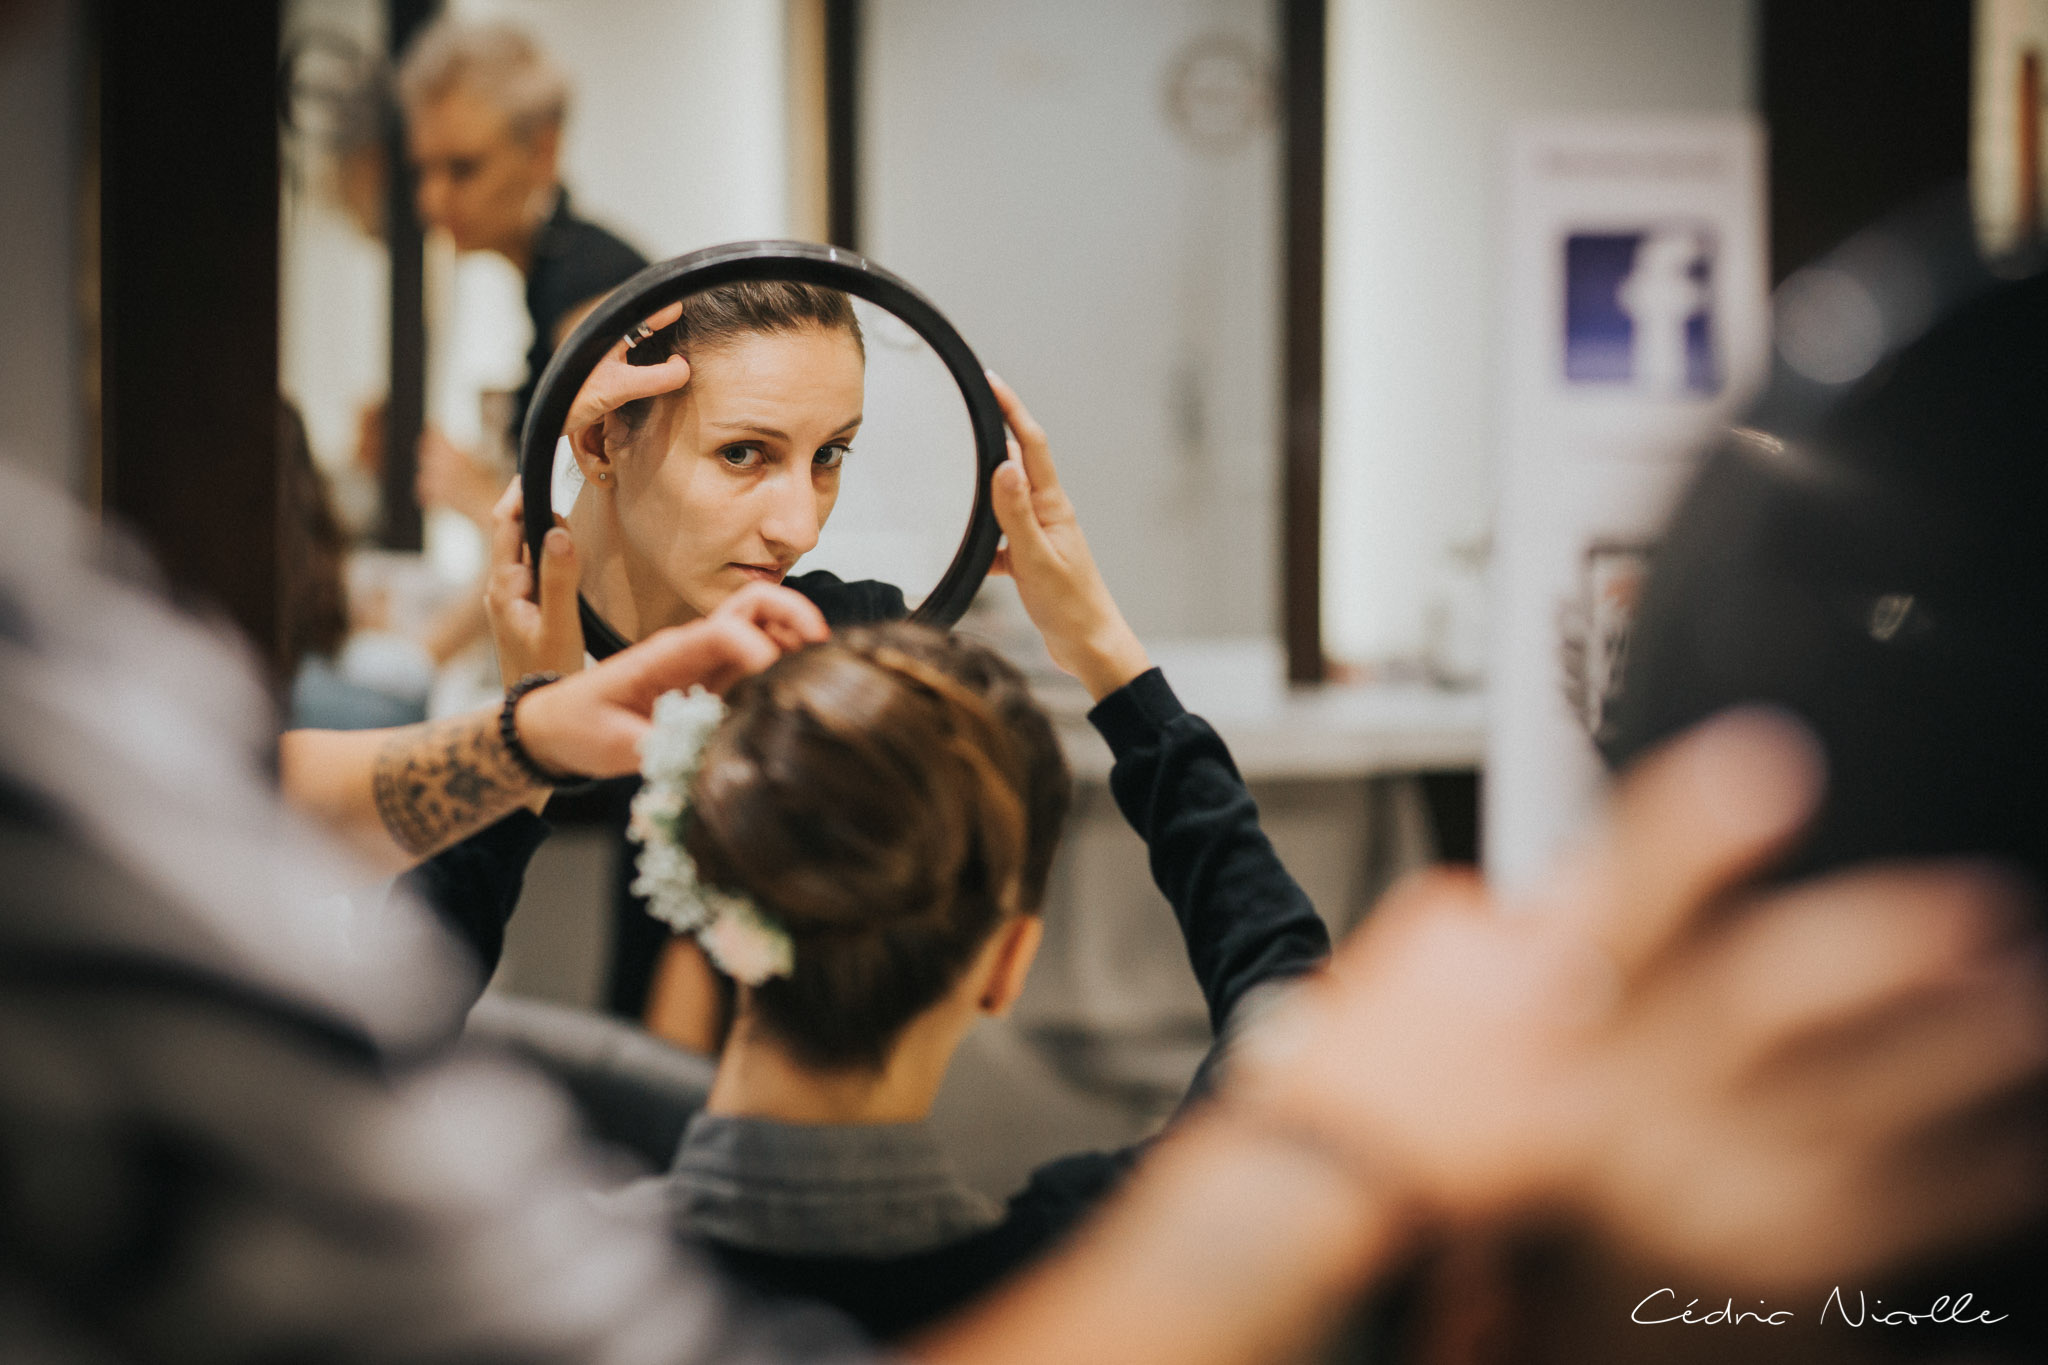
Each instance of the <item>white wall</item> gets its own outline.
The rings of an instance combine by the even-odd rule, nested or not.
[[[1751,0],[1335,0],[1329,38],[1328,248],[1324,503],[1324,634],[1331,654],[1350,661],[1415,657],[1429,644],[1432,610],[1476,608],[1482,597],[1462,589],[1452,548],[1485,536],[1491,507],[1500,379],[1501,237],[1508,129],[1521,115],[1603,111],[1739,110],[1751,107],[1754,30]]]
[[[1146,635],[1271,635],[1276,614],[1278,134],[1264,120],[1229,147],[1203,152],[1168,121],[1166,87],[1176,60],[1204,35],[1227,35],[1267,60],[1275,49],[1271,0],[869,0],[864,9],[862,249],[930,295],[985,361],[1015,385],[1052,436],[1054,453],[1107,579],[1134,626]]]

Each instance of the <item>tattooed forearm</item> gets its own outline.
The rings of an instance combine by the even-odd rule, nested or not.
[[[535,785],[518,770],[499,738],[494,715],[470,715],[409,728],[393,736],[378,753],[373,773],[374,799],[379,816],[394,842],[415,857],[432,854],[507,814],[532,793]]]

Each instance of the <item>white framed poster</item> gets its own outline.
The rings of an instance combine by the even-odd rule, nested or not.
[[[1503,336],[1503,416],[1492,596],[1493,667],[1484,824],[1488,874],[1508,889],[1538,870],[1593,809],[1606,783],[1593,739],[1626,668],[1628,624],[1654,539],[1707,434],[1736,415],[1763,377],[1768,343],[1761,129],[1747,116],[1538,120],[1517,129],[1510,151]]]

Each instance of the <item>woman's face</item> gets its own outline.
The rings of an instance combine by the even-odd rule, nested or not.
[[[525,269],[524,259],[536,224],[533,215],[537,197],[557,184],[556,160],[560,134],[554,129],[541,129],[525,139],[514,133],[510,118],[488,100],[459,85],[433,101],[410,112],[407,123],[408,154],[416,175],[416,211],[427,226],[448,231],[458,251],[491,250],[502,252]]]
[[[810,327],[798,331],[746,334],[693,353],[690,382],[677,398],[656,401],[655,411],[615,458],[617,514],[628,571],[644,601],[651,588],[678,599],[674,620],[704,615],[749,582],[779,583],[815,544],[837,498],[843,463],[863,417],[864,359],[856,340],[845,331]]]

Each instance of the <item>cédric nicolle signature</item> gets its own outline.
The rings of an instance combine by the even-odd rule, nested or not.
[[[1832,1319],[1845,1326],[1988,1325],[2005,1321],[2010,1316],[1981,1309],[1971,1312],[1974,1294],[1942,1295],[1924,1309],[1885,1308],[1883,1299],[1870,1300],[1864,1290],[1854,1291],[1853,1302],[1840,1286],[1833,1288],[1823,1302],[1818,1321],[1824,1325]],[[1646,1295],[1632,1310],[1631,1321],[1640,1325],[1782,1326],[1798,1319],[1794,1309],[1773,1308],[1760,1299],[1756,1308],[1736,1308],[1730,1296],[1719,1305],[1700,1310],[1697,1296],[1680,1308],[1675,1289],[1665,1287]]]

